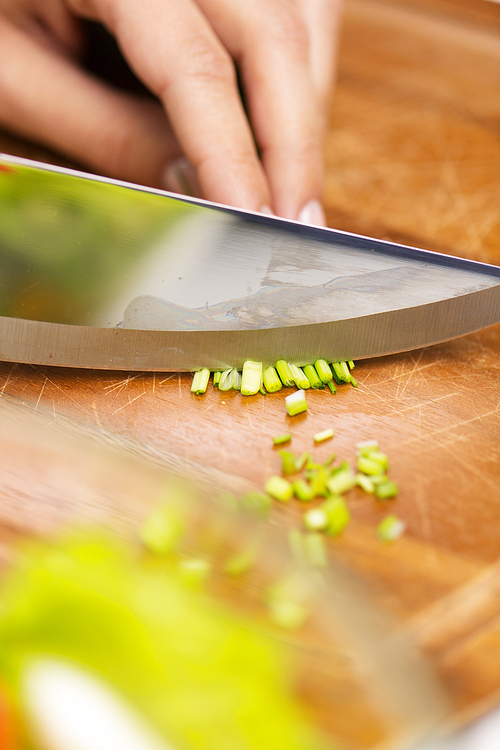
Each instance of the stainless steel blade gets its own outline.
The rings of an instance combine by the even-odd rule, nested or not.
[[[132,370],[193,370],[204,366],[214,369],[239,366],[249,358],[272,364],[278,357],[303,365],[322,356],[330,361],[370,357],[411,349],[454,338],[500,321],[500,268],[334,230],[304,226],[294,222],[214,204],[4,155],[0,157],[0,359],[41,364]]]

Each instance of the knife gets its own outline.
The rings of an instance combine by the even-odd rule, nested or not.
[[[205,367],[215,370],[241,366],[247,358],[270,364],[281,358],[303,366],[320,358],[336,361],[371,357],[404,351],[451,339],[500,322],[500,267],[242,210],[7,155],[0,155],[0,359],[25,363],[124,370],[187,371]]]

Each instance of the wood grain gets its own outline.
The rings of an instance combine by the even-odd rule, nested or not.
[[[325,392],[310,393],[308,414],[290,421],[285,412],[283,393],[247,398],[211,390],[200,399],[189,394],[189,377],[175,374],[130,374],[22,366],[9,363],[0,364],[0,393],[52,414],[68,416],[96,441],[105,440],[181,473],[201,474],[218,487],[238,492],[262,487],[267,477],[279,469],[279,458],[270,441],[272,436],[291,428],[295,452],[313,448],[312,434],[331,425],[336,432],[333,442],[315,449],[319,460],[335,450],[340,458],[354,459],[356,441],[376,437],[391,459],[391,475],[401,487],[399,499],[381,505],[354,489],[349,499],[354,521],[343,536],[331,543],[331,553],[360,573],[373,589],[380,604],[399,619],[427,653],[446,688],[458,723],[486,710],[500,698],[500,325],[446,344],[357,364],[358,389],[343,387],[335,397]],[[339,80],[327,143],[326,210],[331,226],[500,265],[500,98],[497,91],[500,66],[500,6],[483,0],[347,0],[342,36]],[[17,504],[10,498],[0,505],[1,518],[21,532],[34,533],[43,506]],[[390,510],[407,522],[407,533],[396,545],[382,546],[374,535],[375,524]],[[62,158],[2,133],[1,150],[66,163]],[[276,524],[299,521],[299,507],[275,508]],[[357,738],[352,747],[368,746],[368,740]]]

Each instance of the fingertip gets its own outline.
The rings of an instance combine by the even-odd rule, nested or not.
[[[305,204],[300,211],[298,217],[298,221],[302,223],[315,226],[326,227],[327,225],[326,219],[323,207],[318,199],[312,199]]]

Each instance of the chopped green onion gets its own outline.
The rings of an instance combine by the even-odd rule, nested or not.
[[[350,361],[347,361],[348,366],[350,370],[354,369],[355,368],[355,364],[352,360],[348,360]]]
[[[326,484],[329,491],[334,495],[340,495],[352,488],[356,483],[355,475],[350,466],[345,462],[342,466],[337,468],[333,474],[327,479]]]
[[[191,388],[191,392],[195,393],[196,395],[200,395],[206,392],[210,376],[210,370],[207,368],[203,368],[199,371],[194,373]]]
[[[294,364],[288,363],[293,376],[296,386],[300,389],[307,389],[310,387],[310,383],[302,369]]]
[[[357,459],[357,466],[359,471],[365,474],[370,475],[378,475],[383,473],[384,468],[380,462],[372,458],[373,453],[366,456],[360,455]]]
[[[315,491],[307,481],[303,479],[299,479],[293,483],[293,488],[295,496],[302,502],[308,502],[314,499],[315,495]]]
[[[265,388],[269,393],[273,393],[279,391],[282,387],[282,383],[278,376],[278,374],[273,366],[269,366],[263,369],[263,383]]]
[[[265,491],[272,497],[281,502],[287,502],[293,497],[293,486],[289,481],[282,477],[277,475],[272,475],[265,484]]]
[[[327,484],[330,474],[327,468],[319,464],[316,468],[309,470],[307,475],[313,490],[316,496],[327,495]]]
[[[299,459],[297,459],[296,463],[297,471],[301,471],[304,467],[310,458],[310,453],[306,450]]]
[[[369,494],[373,494],[375,490],[375,485],[371,478],[365,474],[359,473],[356,476],[356,484],[362,488],[365,492]]]
[[[329,524],[329,518],[326,512],[320,507],[312,508],[304,513],[303,518],[304,526],[310,531],[321,531],[326,529]]]
[[[337,382],[349,382],[351,376],[345,362],[335,362],[337,363],[332,363],[331,368],[332,366],[333,375],[336,375]]]
[[[221,372],[218,386],[219,390],[224,392],[232,389],[233,385],[233,367]]]
[[[141,531],[141,540],[149,550],[158,555],[165,555],[173,551],[185,531],[185,520],[179,511],[171,505],[162,505],[153,510],[153,511],[146,520]]]
[[[303,369],[304,373],[313,389],[320,389],[325,387],[325,384],[321,380],[318,375],[313,365],[306,365]]]
[[[393,515],[389,515],[381,521],[377,528],[377,533],[380,539],[385,542],[391,542],[396,540],[401,537],[405,530],[405,525],[402,520]]]
[[[330,380],[327,384],[327,385],[332,393],[332,394],[336,394],[337,392],[337,390],[334,384],[333,378],[331,382]]]
[[[235,368],[233,368],[232,373],[233,380],[232,385],[232,389],[237,390],[241,390],[241,386],[242,378],[241,373]]]
[[[191,587],[197,588],[203,585],[207,579],[211,571],[211,563],[207,560],[195,558],[190,558],[188,559],[183,559],[178,561],[178,568],[182,582]]]
[[[395,482],[391,480],[387,480],[376,485],[375,490],[375,497],[380,500],[390,499],[397,496],[398,492],[398,486]]]
[[[285,360],[278,360],[275,366],[278,374],[284,386],[294,386],[294,380],[293,375],[290,368],[288,364]]]
[[[377,450],[374,450],[369,453],[367,457],[371,460],[379,463],[380,467],[382,471],[388,471],[389,467],[387,454]]]
[[[330,367],[328,363],[323,359],[318,359],[314,364],[315,369],[321,381],[326,384],[332,381],[333,375]]]
[[[291,433],[286,433],[273,437],[273,441],[274,445],[280,445],[288,442],[292,439]]]
[[[263,385],[261,385],[259,389],[259,391],[261,394],[261,395],[265,396],[267,395],[267,391],[265,389]]]
[[[334,430],[332,429],[327,429],[322,431],[315,434],[314,437],[314,441],[317,443],[325,441],[333,437],[334,435]]]
[[[339,497],[331,497],[319,506],[325,513],[328,519],[328,524],[325,531],[333,536],[337,536],[343,531],[350,521],[350,512],[343,498]]]
[[[221,375],[221,371],[217,371],[213,373],[213,386],[216,387],[218,386],[220,379]]]
[[[356,445],[359,454],[363,455],[367,455],[374,451],[378,451],[379,446],[377,440],[369,440],[365,441],[359,442]]]
[[[250,360],[246,360],[243,365],[241,385],[241,391],[242,395],[254,395],[259,392],[263,375],[262,370],[262,363]]]
[[[286,408],[289,416],[294,416],[307,410],[307,402],[305,397],[305,393],[303,389],[301,389],[291,394],[285,398]]]
[[[337,363],[332,363],[331,367],[332,367],[333,376],[337,383],[345,382],[349,382],[355,387],[357,387],[357,382],[352,375],[345,360]]]
[[[302,544],[306,560],[311,566],[319,568],[325,568],[327,565],[327,557],[325,543],[322,535],[316,532],[309,532],[304,535],[303,538]]]
[[[331,365],[333,380],[338,385],[340,385],[345,382],[342,377],[339,377],[339,375],[337,371],[337,366],[336,368],[337,363],[332,362]]]
[[[282,461],[282,471],[284,475],[293,474],[297,472],[297,462],[295,454],[289,451],[283,449],[279,451]]]

